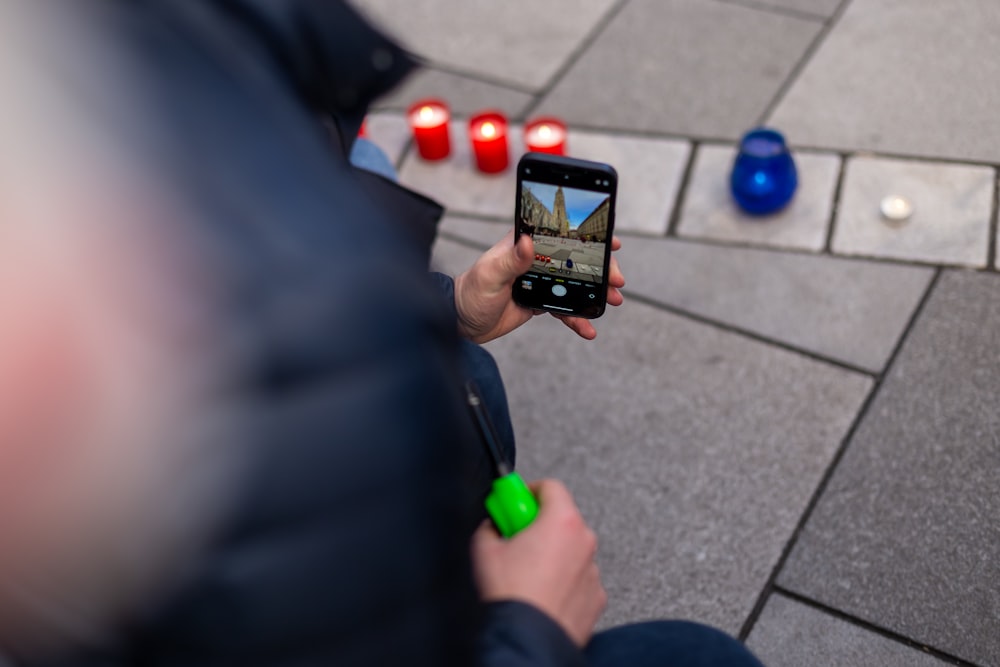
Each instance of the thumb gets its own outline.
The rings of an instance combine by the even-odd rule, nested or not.
[[[473,535],[472,542],[472,550],[475,556],[495,547],[498,544],[502,544],[503,540],[493,525],[491,521],[487,520],[482,522]]]
[[[524,235],[515,243],[513,239],[514,233],[512,229],[508,234],[479,258],[470,271],[470,276],[480,288],[489,293],[498,293],[508,288],[515,278],[529,270],[534,259],[534,246],[530,237]]]
[[[498,257],[496,266],[498,282],[508,283],[529,270],[534,260],[534,247],[532,239],[524,234],[512,244],[510,239],[511,233],[493,249],[502,249],[502,253]]]

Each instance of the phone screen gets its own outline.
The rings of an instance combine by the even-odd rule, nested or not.
[[[592,318],[603,314],[605,307],[611,236],[613,232],[616,177],[614,170],[608,165],[564,158],[526,156],[518,169],[518,198],[515,217],[518,235],[527,234],[533,238],[535,255],[531,270],[514,282],[514,299],[526,307]]]

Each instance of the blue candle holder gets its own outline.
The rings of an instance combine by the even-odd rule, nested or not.
[[[757,128],[745,134],[740,143],[740,149],[734,163],[730,178],[731,193],[739,206],[748,213],[754,215],[765,215],[779,211],[791,201],[798,184],[796,167],[782,135],[777,131],[766,128]]]

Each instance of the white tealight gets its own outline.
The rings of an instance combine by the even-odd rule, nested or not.
[[[913,207],[910,201],[902,196],[895,195],[891,195],[886,197],[881,201],[880,208],[882,216],[887,220],[893,222],[902,222],[908,219],[912,215]]]

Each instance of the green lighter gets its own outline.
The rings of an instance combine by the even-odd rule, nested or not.
[[[467,401],[474,420],[479,430],[488,453],[493,463],[496,475],[491,491],[485,501],[486,508],[501,535],[508,538],[530,525],[537,515],[539,507],[536,499],[520,475],[512,470],[511,466],[505,459],[499,447],[497,434],[475,383],[470,381],[466,385]]]

